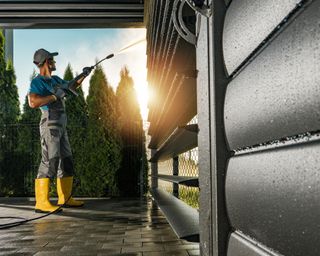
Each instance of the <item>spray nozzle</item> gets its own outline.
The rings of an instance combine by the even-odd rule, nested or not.
[[[108,59],[109,59],[115,56],[114,55],[113,53],[111,54],[110,54],[105,58]]]

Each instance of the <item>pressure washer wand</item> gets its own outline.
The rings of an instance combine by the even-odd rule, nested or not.
[[[91,70],[95,68],[96,66],[102,62],[107,59],[108,59],[112,58],[116,55],[112,53],[113,54],[110,54],[101,60],[99,61],[94,65],[89,67],[90,69]],[[81,75],[83,75],[83,73],[82,73],[78,76],[80,76],[79,78],[81,78]]]
[[[96,67],[96,66],[102,62],[107,59],[113,58],[115,55],[112,53],[113,54],[109,54],[108,56],[101,60],[96,63],[95,65],[91,66],[92,69]]]
[[[78,96],[78,93],[76,91],[76,82],[84,76],[86,76],[84,70],[82,73],[77,76],[72,80],[69,82],[68,86],[68,90],[73,94],[76,96]],[[96,63],[95,65],[88,67],[90,70],[90,71],[96,67],[96,66],[102,62],[107,59],[109,59],[115,56],[115,54],[111,53],[113,54],[110,54],[101,60]]]

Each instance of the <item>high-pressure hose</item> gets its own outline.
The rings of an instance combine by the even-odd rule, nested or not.
[[[0,217],[0,219],[21,219],[20,221],[10,222],[11,223],[0,224],[0,230],[5,229],[7,229],[21,225],[26,223],[29,222],[43,218],[56,213],[60,212],[63,207],[66,206],[67,202],[69,201],[72,196],[72,194],[71,194],[68,199],[69,200],[66,200],[64,204],[59,206],[55,211],[50,212],[38,217],[28,219],[21,217]]]

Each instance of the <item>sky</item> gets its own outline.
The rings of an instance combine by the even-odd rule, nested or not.
[[[38,71],[37,67],[33,64],[33,56],[35,51],[40,48],[44,48],[50,52],[59,52],[59,55],[55,57],[57,70],[52,73],[62,77],[68,63],[70,63],[74,73],[80,73],[83,67],[94,65],[96,61],[102,59],[112,53],[116,54],[114,58],[102,62],[102,66],[105,72],[108,81],[115,90],[120,80],[120,71],[126,64],[134,81],[143,120],[147,120],[147,103],[148,97],[146,61],[146,43],[145,41],[117,55],[119,50],[133,43],[146,37],[146,29],[39,29],[27,29],[21,30],[18,29],[14,31],[14,66],[16,74],[18,90],[21,104],[24,103],[30,84],[30,78],[34,70]],[[90,76],[83,82],[82,86],[85,96],[88,94]]]

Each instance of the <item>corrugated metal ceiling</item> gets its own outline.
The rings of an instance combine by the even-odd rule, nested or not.
[[[57,0],[53,1],[47,0],[0,0],[0,27],[7,28],[98,28],[102,27],[106,28],[129,27],[144,27],[144,0],[120,0],[116,1],[106,0],[95,0],[91,1],[85,0]]]

